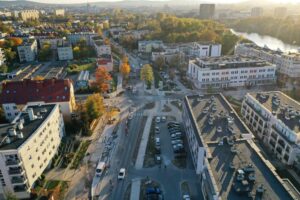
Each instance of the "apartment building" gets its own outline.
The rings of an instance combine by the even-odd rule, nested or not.
[[[23,10],[18,13],[20,18],[24,21],[33,20],[35,20],[39,19],[39,11],[35,10]]]
[[[65,60],[73,60],[73,51],[72,47],[69,43],[65,42],[64,42],[60,45],[58,45],[57,50],[58,56],[58,60],[62,61]]]
[[[150,41],[139,41],[138,44],[138,51],[142,53],[150,53],[155,49],[162,49],[163,47],[163,42],[159,40],[150,40],[152,41],[148,40]]]
[[[287,165],[291,165],[298,164],[294,162],[300,162],[296,157],[300,157],[300,103],[294,100],[283,93],[278,91],[269,92],[249,93],[245,96],[242,104],[241,113],[245,121],[263,143],[268,151],[272,153],[283,163]]]
[[[221,44],[209,43],[200,43],[194,42],[189,44],[188,43],[187,50],[184,51],[186,51],[188,56],[192,56],[201,58],[202,57],[217,57],[221,56],[221,50],[222,46]]]
[[[57,103],[65,119],[68,120],[70,119],[71,115],[76,107],[74,92],[73,83],[68,79],[63,80],[54,78],[52,79],[47,79],[39,81],[35,80],[26,79],[19,81],[14,81],[6,82],[2,83],[2,92],[0,96],[0,103],[2,106],[7,120],[12,121],[20,112],[22,107],[29,103],[36,104],[50,104]]]
[[[20,62],[31,62],[35,60],[36,59],[37,51],[37,41],[34,39],[28,39],[27,41],[23,41],[23,44],[17,47],[19,58]]]
[[[209,88],[207,87],[218,88],[236,87],[247,86],[273,84],[276,80],[276,66],[263,60],[257,58],[244,56],[225,56],[223,57],[219,57],[197,58],[189,61],[188,71],[187,74],[192,80],[194,84],[197,88]]]
[[[38,38],[40,48],[41,48],[46,44],[50,44],[50,46],[52,50],[56,50],[58,46],[59,46],[63,45],[64,41],[64,39],[62,38],[53,38],[45,37],[41,36],[43,37],[35,37]]]
[[[63,9],[55,9],[54,14],[57,16],[65,16],[65,10]]]
[[[261,154],[259,149],[253,141],[253,134],[242,121],[226,99],[222,94],[216,94],[212,95],[201,95],[185,96],[183,104],[183,110],[182,117],[189,149],[196,172],[199,177],[204,200],[217,200],[228,199],[232,200],[239,199],[260,199],[264,200],[269,199],[276,200],[287,199],[294,199],[299,197],[299,193],[292,191],[293,186],[287,181],[280,178],[276,172],[274,166]]]
[[[96,52],[98,58],[99,57],[103,55],[110,55],[111,53],[111,48],[110,44],[105,44],[103,38],[99,36],[94,36],[96,37],[92,37],[92,44]]]
[[[152,51],[151,55],[151,59],[152,61],[156,61],[159,57],[162,57],[165,61],[167,63],[171,63],[173,59],[177,57],[178,58],[181,60],[184,60],[185,54],[181,51],[179,47],[175,45],[176,46],[165,46],[164,49],[161,49]]]
[[[30,192],[36,181],[50,164],[52,159],[58,150],[61,140],[64,135],[64,122],[59,109],[59,105],[55,104],[50,104],[46,105],[28,105],[17,115],[11,123],[2,125],[0,127],[1,136],[0,137],[0,178],[1,182],[0,191],[0,199],[6,199],[4,195],[8,192],[12,192],[19,199],[26,199],[30,197]]]
[[[4,52],[2,48],[0,48],[0,66],[4,64],[6,60],[5,57]]]
[[[213,19],[215,15],[215,9],[216,5],[214,4],[200,4],[199,14],[201,19]]]
[[[271,50],[266,47],[263,48],[251,43],[245,43],[243,44],[237,44],[235,48],[235,55],[255,56],[263,59],[276,65],[277,67],[277,71],[281,74],[285,75],[291,78],[296,78],[300,77],[300,53],[284,53],[279,50],[280,51],[277,51]]]
[[[79,32],[77,33],[72,33],[67,36],[67,40],[73,45],[78,43],[81,39],[84,39],[85,40],[87,45],[92,46],[92,37],[97,36],[97,34],[93,32]]]
[[[113,71],[113,59],[111,55],[103,55],[99,58],[97,58],[97,64],[96,62],[97,68],[98,68],[102,67],[106,69],[109,72]]]
[[[263,15],[263,8],[261,7],[255,7],[251,9],[251,16],[254,17],[259,17]]]

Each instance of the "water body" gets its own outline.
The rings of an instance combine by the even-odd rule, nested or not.
[[[252,33],[238,32],[231,29],[232,33],[236,34],[234,35],[242,36],[247,39],[250,40],[258,45],[258,46],[263,47],[266,45],[269,49],[276,50],[280,49],[281,51],[286,52],[298,52],[299,49],[300,51],[300,47],[295,45],[292,45],[285,43],[282,41],[276,38],[269,36],[261,35],[256,33]]]

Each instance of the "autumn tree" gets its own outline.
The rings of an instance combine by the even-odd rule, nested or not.
[[[39,61],[46,61],[50,59],[52,51],[51,50],[51,45],[49,43],[45,43],[40,50],[38,56]]]
[[[11,40],[13,44],[13,46],[18,46],[22,44],[23,42],[22,38],[16,37],[12,37],[8,39]]]
[[[152,65],[147,64],[145,65],[141,68],[140,75],[141,80],[142,80],[147,83],[148,88],[150,88],[154,79],[153,70],[151,66]]]
[[[155,67],[160,71],[162,70],[165,64],[165,60],[163,56],[158,56],[154,62]]]
[[[95,119],[96,119],[102,115],[105,111],[105,107],[103,102],[103,98],[99,93],[95,93],[97,94],[90,95],[87,99],[85,103],[85,110],[87,114],[87,116],[90,122]]]
[[[39,76],[35,76],[34,79],[35,80],[40,81],[46,79],[42,76],[38,75]]]
[[[16,58],[16,54],[17,55],[15,51],[14,51],[10,48],[6,48],[8,49],[4,49],[4,52],[6,60],[8,63],[12,63]]]
[[[122,62],[120,66],[120,71],[124,78],[128,78],[128,76],[131,70],[131,68],[128,61],[128,57],[126,56],[125,55],[122,59]]]
[[[113,80],[112,79],[111,75],[108,72],[105,67],[99,67],[96,71],[95,75],[96,79],[96,81],[95,85],[98,91],[102,93],[107,92],[109,89],[109,81]]]

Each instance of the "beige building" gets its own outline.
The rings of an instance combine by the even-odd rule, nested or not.
[[[32,20],[37,20],[39,17],[39,11],[35,10],[23,10],[19,12],[19,16],[23,21]]]
[[[5,193],[12,192],[19,199],[29,198],[30,196],[31,189],[36,181],[50,164],[52,159],[57,152],[59,146],[62,138],[64,135],[64,124],[62,116],[60,112],[58,104],[44,105],[26,106],[23,111],[19,113],[11,123],[0,126],[1,135],[0,152],[0,178],[1,182],[0,193],[0,199],[5,199]]]
[[[63,9],[56,9],[54,12],[56,16],[64,16],[65,14],[65,10]]]

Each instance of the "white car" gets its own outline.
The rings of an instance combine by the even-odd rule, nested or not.
[[[162,116],[161,120],[162,122],[166,122],[166,117],[164,116]]]
[[[121,168],[118,175],[118,180],[123,180],[125,177],[126,172],[125,168]]]
[[[186,194],[187,195],[183,195],[183,200],[191,200],[190,196]]]
[[[160,117],[156,117],[156,118],[155,122],[158,123],[162,122],[161,121],[161,118]]]
[[[160,128],[159,127],[155,127],[155,133],[158,134],[160,133]]]

